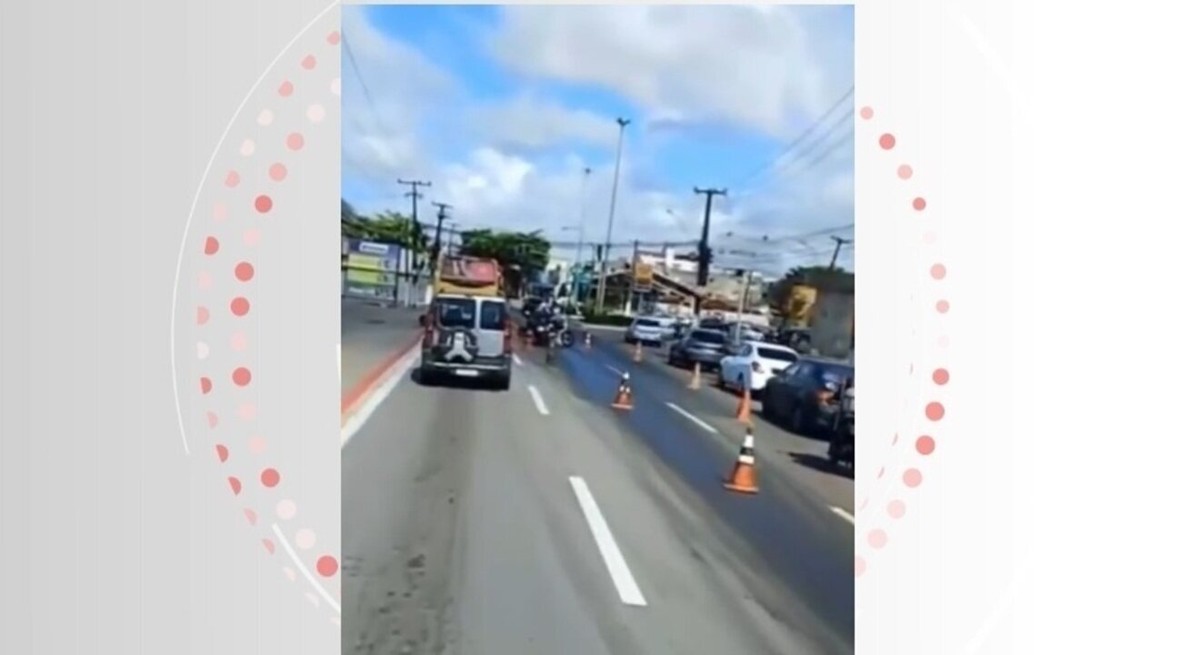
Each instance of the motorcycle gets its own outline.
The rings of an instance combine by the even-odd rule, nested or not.
[[[842,403],[842,409],[835,422],[832,435],[830,439],[827,453],[828,461],[836,466],[844,466],[853,471],[854,463],[855,421],[853,390],[848,391],[852,395],[846,396],[847,390],[843,387],[838,394],[838,401]],[[844,398],[848,402],[842,402]]]
[[[531,321],[527,328],[532,338],[532,342],[535,347],[546,347],[552,344],[562,347],[571,347],[574,342],[574,334],[567,328],[565,320],[560,317]]]

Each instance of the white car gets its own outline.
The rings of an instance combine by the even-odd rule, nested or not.
[[[801,356],[796,351],[780,345],[757,342],[745,342],[735,354],[722,359],[719,365],[718,383],[723,387],[740,391],[747,389],[755,395],[762,391],[773,376],[798,361]]]
[[[639,342],[655,346],[661,346],[667,335],[668,330],[661,319],[654,317],[642,316],[634,319],[627,329],[625,335],[625,342],[632,344]]]

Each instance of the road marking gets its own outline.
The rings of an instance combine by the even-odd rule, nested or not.
[[[643,606],[647,604],[602,514],[585,481],[581,477],[571,476],[569,480],[603,559],[616,587],[622,602],[628,605]]]
[[[606,367],[611,371],[618,375],[623,375],[624,373],[625,372],[611,365],[606,365]]]
[[[407,354],[403,356],[393,365],[380,384],[363,400],[356,410],[343,423],[341,433],[342,447],[344,447],[362,427],[388,396],[403,379],[417,362],[420,355],[420,348],[414,348]]]
[[[278,525],[279,524],[272,524],[272,529],[278,540],[283,546],[285,550],[296,566],[323,599],[340,615],[341,611],[340,605],[330,594],[317,580],[313,575],[311,567],[304,564]]]
[[[855,523],[855,519],[854,515],[838,507],[834,506],[830,506],[830,510],[842,518],[853,524]]]
[[[701,428],[711,433],[716,434],[718,431],[699,418],[688,412],[672,402],[667,402],[666,405]]]
[[[512,354],[513,362],[519,366],[525,365],[522,359],[515,353]]]
[[[549,411],[540,393],[536,387],[529,384],[528,389],[535,405],[541,415],[549,415]]]

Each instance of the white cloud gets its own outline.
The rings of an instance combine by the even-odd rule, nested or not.
[[[508,100],[481,105],[469,111],[470,125],[483,138],[499,147],[542,148],[572,141],[592,145],[612,145],[615,140],[616,129],[612,120],[585,110],[567,108],[555,102],[538,98],[530,94],[524,94]]]
[[[548,161],[538,150],[564,143],[612,148],[616,130],[611,119],[531,94],[485,104],[472,104],[455,78],[415,48],[380,33],[368,20],[363,7],[343,7],[343,31],[369,91],[370,101],[344,56],[343,135],[346,172],[372,189],[346,198],[362,213],[409,208],[396,177],[418,177],[432,182],[419,206],[423,222],[433,220],[432,200],[452,204],[451,221],[463,228],[538,230],[559,243],[558,254],[572,258],[582,209],[587,242],[605,239],[613,174],[612,161],[586,162],[594,169],[581,196],[583,160],[573,153]],[[546,53],[567,52],[552,73],[563,79],[599,81],[646,104],[647,118],[668,128],[721,118],[777,132],[787,129],[796,111],[814,117],[845,90],[839,77],[819,70],[827,64],[805,65],[828,39],[795,17],[791,8],[671,13],[676,8],[623,8],[515,8],[493,45],[503,54],[518,34],[528,39],[529,74],[546,74]],[[847,159],[839,154],[810,169],[803,162],[772,172],[769,182],[749,194],[715,201],[712,222],[714,248],[730,251],[751,247],[760,233],[795,235],[853,220],[853,176]],[[657,164],[635,148],[626,150],[612,235],[615,243],[698,240],[704,199],[683,189],[641,188],[634,184]],[[821,236],[807,251],[793,241],[749,260],[750,265],[780,270],[811,260],[829,246]],[[451,135],[429,131],[430,120],[451,123]],[[747,258],[727,253],[718,257],[735,266]],[[786,34],[800,40],[774,53]],[[733,230],[738,238],[721,236]]]
[[[687,116],[694,120],[722,119],[781,137],[793,132],[796,126],[819,116],[853,85],[852,26],[844,7],[623,6],[506,6],[500,28],[493,36],[492,46],[499,59],[516,72],[572,82],[600,84],[634,99],[648,111]]]

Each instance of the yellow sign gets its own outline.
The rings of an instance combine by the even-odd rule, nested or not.
[[[354,269],[363,269],[377,271],[388,271],[386,266],[387,260],[379,256],[354,253],[350,253],[347,257],[347,267]]]
[[[382,271],[364,270],[360,269],[348,268],[346,272],[348,282],[359,284],[387,286],[393,284],[392,274]]]
[[[653,265],[648,263],[640,262],[635,263],[635,271],[634,280],[636,285],[641,286],[650,286],[653,282]]]
[[[816,300],[817,290],[813,287],[798,284],[791,288],[786,313],[793,323],[801,325],[807,325],[810,319],[810,315]]]

